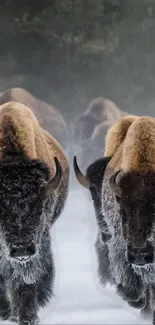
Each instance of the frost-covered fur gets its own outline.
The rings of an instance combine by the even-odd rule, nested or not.
[[[46,197],[46,193],[43,186],[44,182],[48,180],[50,176],[49,170],[42,162],[33,160],[30,161],[23,157],[10,157],[0,161],[0,197],[1,195],[0,208],[1,212],[0,219],[0,236],[1,240],[0,247],[0,256],[1,260],[0,267],[0,297],[1,301],[0,312],[0,316],[4,318],[12,317],[18,319],[20,324],[29,323],[33,324],[37,318],[37,311],[40,306],[44,306],[52,295],[53,290],[54,270],[54,266],[51,249],[50,233],[52,209],[54,198]],[[13,246],[19,243],[22,245],[33,243],[37,252],[27,260],[22,260],[10,256],[10,252]]]
[[[126,259],[126,244],[124,238],[122,234],[122,228],[120,219],[119,206],[114,198],[108,183],[108,172],[105,172],[104,180],[102,186],[102,213],[107,224],[109,231],[112,236],[110,240],[107,243],[108,248],[109,264],[110,264],[109,268],[118,292],[132,307],[140,308],[146,307],[147,310],[149,305],[154,312],[155,306],[154,300],[155,273],[155,264],[149,265],[143,268],[129,264]],[[149,300],[151,301],[147,301],[146,293],[149,287],[150,294]]]
[[[25,322],[33,324],[37,318],[37,311],[40,305],[42,308],[49,300],[52,296],[53,292],[53,286],[54,276],[55,272],[53,259],[51,249],[50,234],[48,228],[44,232],[42,238],[41,243],[38,254],[29,261],[25,262],[18,262],[10,259],[6,257],[5,252],[2,246],[1,251],[1,263],[0,272],[2,280],[0,285],[1,301],[4,304],[8,304],[7,308],[2,309],[2,303],[0,309],[0,316],[6,319],[9,317],[19,321],[19,323],[24,324]],[[29,301],[29,311],[25,313],[26,309],[26,305],[24,310],[24,301],[22,298],[22,294],[25,295],[24,299],[27,297]],[[31,289],[33,294],[31,295]],[[21,309],[23,310],[21,314]]]
[[[107,224],[109,230],[112,237],[107,243],[109,251],[110,267],[112,273],[115,279],[117,285],[121,284],[126,287],[128,284],[128,291],[129,291],[128,295],[131,300],[136,300],[143,295],[143,289],[141,290],[139,285],[137,289],[137,284],[140,281],[136,274],[134,270],[126,261],[125,255],[126,253],[126,247],[125,242],[122,235],[122,231],[119,212],[119,207],[117,203],[114,199],[107,181],[107,176],[106,171],[104,179],[102,186],[102,213]],[[132,294],[132,286],[134,289],[134,294]],[[135,291],[137,290],[137,294]]]
[[[108,163],[109,163],[110,159],[109,157],[105,157],[96,160],[88,167],[86,172],[86,176],[89,181],[89,188],[93,202],[96,219],[98,227],[98,233],[97,238],[95,243],[95,247],[97,256],[98,264],[98,272],[101,284],[105,286],[108,282],[113,283],[113,279],[111,275],[110,267],[109,263],[108,250],[107,241],[109,240],[110,236],[109,229],[108,231],[107,225],[101,213],[101,200],[100,200],[102,184],[102,179],[104,175],[104,172]]]
[[[44,306],[52,296],[53,290],[54,272],[55,274],[51,246],[50,229],[53,224],[60,215],[66,201],[68,191],[69,171],[68,161],[62,147],[58,144],[56,140],[40,127],[33,113],[26,107],[18,103],[8,103],[0,106],[0,263],[0,317],[4,319],[10,318],[16,321],[21,325],[35,324],[38,320],[38,310],[40,306]],[[59,169],[54,162],[54,156],[59,162]],[[56,182],[52,182],[54,178]]]
[[[109,253],[110,269],[116,283],[118,293],[133,306],[146,309],[150,306],[153,312],[153,324],[155,324],[155,266],[154,259],[152,264],[147,264],[142,267],[130,263],[126,255],[128,244],[130,244],[134,247],[144,247],[149,242],[152,248],[155,257],[155,226],[154,217],[155,197],[154,193],[155,179],[155,119],[148,117],[134,117],[130,116],[123,119],[110,130],[107,139],[106,154],[112,154],[113,156],[105,172],[102,184],[102,194],[101,192],[102,207],[101,212],[106,222],[112,238],[107,242]],[[120,172],[119,177],[113,178],[113,185],[110,186],[110,178]]]

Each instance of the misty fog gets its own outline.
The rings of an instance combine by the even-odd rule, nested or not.
[[[13,87],[19,86],[25,88],[41,99],[59,108],[68,119],[85,110],[90,100],[98,96],[108,97],[115,102],[118,107],[130,113],[146,114],[154,114],[154,87],[155,83],[154,72],[155,68],[154,57],[155,4],[153,0],[107,0],[100,0],[96,2],[91,0],[70,0],[20,1],[2,0],[0,6],[1,35],[0,40],[0,54],[1,58],[0,65],[1,74],[0,83],[0,91]]]
[[[107,98],[115,104],[121,112],[132,114],[155,116],[155,0],[24,0],[0,0],[0,94],[10,88],[19,87],[25,89],[38,99],[58,109],[62,115],[67,126],[74,125],[76,118],[85,112],[93,99],[99,97]],[[130,307],[117,296],[114,289],[110,285],[105,288],[100,285],[97,270],[97,261],[94,247],[97,231],[97,224],[92,201],[88,192],[81,187],[74,177],[72,167],[74,154],[76,153],[83,171],[94,159],[101,156],[104,146],[101,149],[98,135],[94,134],[95,127],[91,132],[92,138],[87,147],[83,147],[78,143],[77,134],[66,150],[71,166],[70,188],[68,200],[63,213],[51,231],[52,239],[52,245],[56,262],[56,281],[54,287],[55,296],[47,306],[40,312],[41,324],[144,324],[148,322],[139,318],[139,310]],[[72,129],[68,128],[68,135],[72,137]],[[81,157],[83,149],[85,153],[84,162]],[[105,123],[106,131],[110,125]]]

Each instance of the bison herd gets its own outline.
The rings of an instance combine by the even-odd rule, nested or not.
[[[140,309],[143,316],[151,316],[155,325],[155,189],[155,118],[146,116],[133,116],[121,111],[111,100],[100,97],[92,100],[87,110],[69,123],[56,108],[36,98],[26,90],[21,88],[11,88],[0,94],[0,242],[0,317],[4,320],[10,319],[21,325],[33,325],[39,322],[38,313],[39,307],[43,307],[53,295],[53,287],[55,271],[53,255],[52,256],[50,231],[52,226],[60,216],[66,203],[69,187],[79,183],[89,191],[93,203],[98,232],[95,245],[98,262],[98,272],[102,286],[110,283],[115,287],[117,294],[131,306]]]

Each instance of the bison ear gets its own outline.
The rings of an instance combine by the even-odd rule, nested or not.
[[[120,170],[116,172],[110,177],[109,182],[110,187],[112,191],[116,196],[120,198],[122,195],[122,190],[120,186],[120,180],[123,175],[123,171],[121,170]]]
[[[74,171],[77,179],[80,184],[84,187],[88,189],[89,189],[89,183],[87,178],[80,170],[79,165],[78,167],[76,156],[74,156],[73,165],[74,167]]]
[[[57,158],[55,156],[54,160],[56,165],[56,172],[54,177],[49,181],[45,184],[45,189],[48,196],[54,193],[55,191],[59,186],[61,182],[63,174],[62,168]]]

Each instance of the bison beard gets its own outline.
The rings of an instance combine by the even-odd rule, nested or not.
[[[50,174],[48,167],[40,161],[36,160],[29,160],[19,157],[9,158],[0,162],[0,208],[1,212],[0,219],[0,238],[1,236],[0,253],[1,260],[0,269],[0,316],[4,319],[18,320],[20,325],[29,324],[34,324],[38,321],[37,312],[40,305],[42,308],[52,295],[53,291],[54,269],[54,264],[52,256],[50,235],[51,219],[51,215],[53,210],[54,198],[46,196],[46,192],[43,185],[49,180]],[[33,242],[36,250],[30,258],[23,261],[15,257],[11,257],[10,248],[19,240],[21,245],[25,245],[25,241]]]

